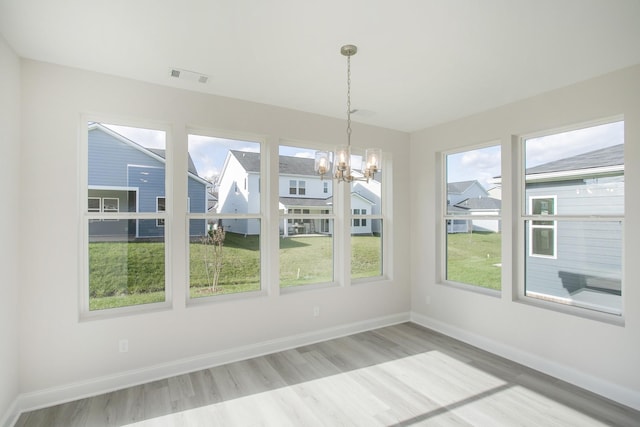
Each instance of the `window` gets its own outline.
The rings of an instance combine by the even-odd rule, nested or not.
[[[306,182],[303,180],[289,180],[289,194],[292,195],[306,195]]]
[[[82,297],[82,314],[108,310],[122,310],[127,307],[161,303],[166,301],[165,266],[165,233],[163,227],[157,227],[157,221],[164,221],[166,213],[157,211],[157,196],[165,193],[165,132],[156,130],[118,126],[94,122],[88,122],[86,144],[83,148],[86,170],[83,180],[83,192],[88,201],[84,216],[83,237],[87,254],[85,268],[85,281],[81,290]]]
[[[119,211],[119,199],[117,198],[103,198],[103,212],[108,213],[106,212],[113,213],[118,213]]]
[[[332,283],[334,279],[333,198],[331,193],[324,190],[329,188],[314,171],[314,149],[281,145],[279,149],[279,206],[280,218],[279,271],[281,289],[323,283]]]
[[[556,228],[556,221],[546,221],[536,220],[531,222],[529,237],[529,255],[533,256],[548,257],[555,258],[556,250],[555,240]],[[528,198],[530,203],[529,210],[533,215],[555,215],[556,196],[532,197]]]
[[[257,142],[226,138],[216,135],[208,135],[200,133],[188,134],[188,148],[189,168],[187,178],[190,204],[189,221],[189,297],[193,302],[208,297],[217,298],[225,295],[261,291],[261,245],[262,207],[260,187],[261,163],[261,144]],[[244,190],[239,192],[237,182],[242,182]]]
[[[563,132],[522,137],[523,164],[522,191],[520,226],[523,234],[525,264],[523,293],[525,297],[618,315],[622,314],[622,262],[624,203],[624,121],[618,121],[594,125],[584,126]]]
[[[384,275],[383,258],[383,208],[382,173],[380,172],[368,181],[355,181],[350,184],[351,195],[350,199],[351,211],[351,279],[365,279],[378,278]],[[352,154],[351,163],[357,170],[361,168],[363,156],[356,154]]]
[[[166,211],[165,207],[166,199],[165,197],[157,197],[156,202],[156,212],[164,212]],[[164,226],[165,222],[164,218],[160,218],[156,220],[156,225],[159,226]]]
[[[491,145],[482,148],[444,154],[446,176],[442,215],[444,251],[443,262],[444,279],[449,282],[459,283],[484,289],[501,290],[501,194],[499,181],[494,178],[500,177],[501,165],[501,146]]]
[[[353,221],[353,227],[359,227],[360,225],[360,218],[355,218],[351,221]],[[360,209],[353,209],[352,212],[354,216],[356,215],[360,215]]]
[[[323,181],[323,193],[326,194],[329,192],[329,183],[325,181],[324,183]]]
[[[97,197],[88,197],[88,212],[101,212],[101,207],[102,205],[101,198]]]

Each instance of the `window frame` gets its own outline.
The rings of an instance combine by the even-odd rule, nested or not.
[[[516,205],[513,218],[516,223],[516,234],[512,240],[515,246],[513,255],[517,256],[516,265],[517,282],[514,291],[514,300],[541,308],[618,325],[623,325],[625,321],[624,299],[625,291],[624,266],[626,261],[624,252],[625,240],[625,213],[612,215],[608,214],[558,214],[557,199],[555,205],[554,225],[564,222],[587,222],[612,221],[621,223],[621,244],[622,248],[621,271],[621,292],[622,303],[620,313],[616,313],[605,310],[600,310],[577,305],[569,301],[543,294],[539,295],[532,291],[527,296],[526,281],[526,258],[529,253],[528,248],[524,243],[524,239],[527,221],[549,221],[548,215],[532,215],[526,196],[526,156],[525,141],[529,139],[559,134],[619,122],[625,122],[624,115],[618,115],[585,122],[575,122],[568,125],[531,133],[516,135],[512,137],[513,157],[516,161],[512,178],[514,185],[514,204]],[[557,243],[558,237],[556,232],[554,239],[554,252],[557,258]],[[543,256],[533,256],[539,259]],[[625,190],[625,200],[627,195]]]
[[[172,253],[170,236],[165,230],[164,237],[164,301],[131,305],[90,311],[89,279],[89,223],[100,221],[135,220],[152,220],[160,217],[166,220],[172,215],[171,206],[166,213],[142,212],[120,212],[120,204],[118,199],[118,212],[89,212],[87,203],[89,190],[102,188],[99,186],[89,185],[89,133],[90,123],[95,123],[144,129],[163,132],[165,136],[165,160],[164,164],[165,180],[165,195],[171,195],[170,178],[173,174],[172,160],[173,156],[173,146],[170,142],[171,134],[171,126],[164,122],[117,117],[106,114],[92,114],[84,113],[80,115],[78,145],[79,163],[78,167],[79,175],[77,190],[81,200],[86,201],[80,204],[80,248],[81,263],[78,272],[79,276],[78,285],[78,320],[83,321],[90,321],[134,314],[141,314],[171,308],[173,291],[170,280],[171,274],[171,259]],[[108,186],[109,190],[116,189],[130,191],[135,191],[134,187],[118,187]],[[101,211],[103,208],[103,201],[101,200]]]
[[[186,234],[189,235],[190,221],[201,219],[208,223],[209,219],[223,222],[233,220],[256,220],[260,223],[259,242],[260,287],[256,290],[229,293],[225,294],[204,296],[195,298],[191,298],[190,255],[190,238],[186,238],[185,260],[186,306],[199,306],[237,299],[268,295],[268,269],[265,262],[267,258],[267,228],[265,211],[267,208],[267,192],[261,188],[267,169],[267,154],[268,146],[266,142],[266,138],[258,135],[205,128],[194,126],[187,126],[186,132],[187,138],[185,142],[185,154],[189,155],[189,146],[188,139],[191,135],[204,137],[225,139],[240,142],[251,142],[259,145],[260,161],[260,172],[258,179],[259,211],[255,213],[238,213],[236,208],[233,213],[221,213],[211,212],[197,213],[191,212],[190,201],[188,209],[184,218]],[[232,191],[239,195],[238,181],[234,181]],[[187,185],[188,179],[188,173],[182,179],[184,184]],[[248,182],[245,176],[245,180],[248,188]]]
[[[393,275],[391,258],[392,252],[389,239],[392,233],[390,227],[391,210],[393,205],[392,196],[390,189],[392,180],[391,172],[392,168],[392,161],[391,154],[383,151],[382,162],[382,169],[376,173],[381,174],[380,179],[374,180],[380,184],[380,208],[378,213],[369,212],[368,208],[353,208],[351,204],[352,198],[352,184],[357,184],[357,181],[344,187],[350,191],[344,191],[347,200],[345,210],[347,217],[345,233],[349,250],[349,263],[347,267],[347,276],[352,285],[357,285],[390,280]],[[369,219],[371,228],[375,225],[375,221],[379,221],[381,242],[380,253],[380,274],[373,276],[353,277],[353,268],[351,260],[353,255],[353,237],[358,234],[356,228],[366,227]],[[351,154],[351,164],[356,165],[360,162],[365,163],[365,150],[358,148],[353,148]],[[355,213],[356,209],[360,212]]]
[[[495,297],[499,297],[505,289],[505,273],[501,266],[500,289],[492,289],[478,284],[466,283],[448,279],[448,243],[449,225],[453,225],[457,221],[464,221],[468,223],[479,220],[490,221],[497,221],[501,236],[500,245],[501,255],[504,256],[505,236],[502,232],[505,216],[505,206],[502,205],[498,215],[449,214],[448,210],[449,206],[448,191],[448,175],[447,162],[448,156],[493,147],[500,147],[501,165],[501,175],[504,175],[504,147],[502,140],[494,139],[483,143],[467,145],[440,152],[440,196],[438,201],[440,206],[438,241],[439,250],[437,263],[438,267],[438,283],[488,295]]]

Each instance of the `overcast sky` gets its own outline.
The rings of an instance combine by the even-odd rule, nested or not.
[[[527,139],[525,156],[527,168],[557,160],[596,150],[602,148],[623,143],[624,139],[624,122],[615,122],[607,124],[541,137]],[[472,180],[477,180],[488,189],[495,185],[490,183],[491,178],[501,175],[501,158],[499,145],[485,148],[447,155],[447,172],[448,182],[456,182]]]
[[[615,122],[603,125],[541,137],[528,139],[526,143],[526,168],[606,147],[624,142],[624,122]],[[490,179],[501,175],[500,163],[501,159],[499,145],[485,148],[447,155],[447,174],[448,182],[455,182],[471,180],[477,180],[487,188],[492,186]],[[259,151],[259,143],[191,135],[189,135],[189,152],[200,176],[209,178],[220,173],[228,149],[255,152]],[[154,130],[108,125],[110,128],[137,143],[148,148],[165,148],[165,137],[164,132]],[[314,151],[301,148],[281,146],[280,155],[314,158]]]

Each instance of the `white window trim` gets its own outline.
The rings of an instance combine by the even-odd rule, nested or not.
[[[492,140],[484,143],[465,146],[450,150],[440,152],[438,177],[440,180],[440,197],[437,198],[440,205],[440,213],[437,244],[439,249],[437,252],[439,259],[435,260],[438,267],[437,278],[437,283],[486,295],[495,297],[499,297],[505,289],[505,279],[504,270],[502,271],[501,290],[490,289],[479,285],[459,282],[447,279],[447,247],[448,221],[461,220],[471,221],[480,220],[498,221],[502,229],[504,222],[503,213],[506,206],[502,206],[498,214],[471,215],[472,214],[448,214],[448,207],[447,156],[496,146],[500,147],[501,159],[501,169],[504,170],[505,157],[503,153],[505,152],[504,145],[501,140]],[[504,257],[505,236],[503,232],[501,246],[502,256]]]
[[[624,303],[621,313],[612,313],[564,303],[560,299],[547,296],[536,297],[534,293],[527,295],[525,279],[526,273],[525,259],[527,254],[523,240],[526,221],[535,219],[548,220],[539,216],[527,215],[525,202],[526,188],[525,141],[532,138],[541,137],[625,120],[623,116],[619,115],[597,120],[570,125],[535,133],[518,135],[513,137],[513,155],[518,161],[511,180],[514,184],[514,199],[519,207],[519,215],[514,214],[514,221],[517,221],[517,235],[512,239],[515,246],[514,254],[518,258],[514,261],[517,268],[517,291],[514,296],[515,300],[524,303],[537,307],[616,325],[625,325]],[[624,229],[625,215],[557,215],[557,205],[556,208],[556,222],[561,221],[619,221],[622,225],[623,248],[625,236]],[[622,290],[622,297],[624,298],[625,281],[623,277]],[[622,264],[625,264],[624,251]]]
[[[199,306],[233,300],[259,297],[268,295],[267,283],[269,283],[267,265],[269,260],[266,254],[269,241],[268,236],[268,230],[265,211],[267,204],[267,193],[260,190],[263,174],[267,174],[268,166],[266,151],[267,149],[266,138],[260,135],[195,127],[188,127],[187,132],[187,137],[191,135],[232,140],[240,142],[245,141],[259,144],[260,162],[260,173],[258,173],[258,190],[260,207],[259,212],[245,214],[236,212],[232,213],[222,213],[210,212],[205,208],[205,213],[192,213],[188,195],[188,206],[185,218],[185,233],[187,237],[185,241],[185,282],[187,286],[186,295],[186,306]],[[215,220],[252,219],[258,220],[260,224],[260,249],[260,290],[219,295],[215,295],[196,298],[190,298],[190,255],[189,250],[190,240],[189,231],[191,219],[204,219],[206,224],[210,220]],[[235,183],[236,194],[239,194],[237,180]],[[185,147],[188,153],[188,141]]]
[[[160,302],[120,307],[108,309],[91,311],[89,307],[89,229],[88,225],[91,220],[100,219],[156,219],[157,213],[139,213],[136,205],[136,212],[114,213],[108,215],[87,212],[87,206],[82,203],[80,211],[85,219],[80,222],[81,234],[80,251],[82,262],[79,269],[78,316],[81,321],[89,321],[157,311],[170,309],[172,304],[172,290],[169,279],[171,275],[171,236],[165,233],[165,300]],[[153,129],[164,132],[166,136],[165,179],[166,193],[168,197],[172,195],[169,180],[173,173],[171,161],[173,154],[173,145],[169,143],[171,126],[165,122],[148,121],[132,119],[128,120],[121,117],[89,114],[81,114],[79,125],[78,151],[81,161],[78,162],[78,185],[77,190],[81,201],[86,198],[88,189],[125,190],[138,192],[138,187],[98,186],[88,184],[88,137],[89,127],[88,123],[93,122]]]

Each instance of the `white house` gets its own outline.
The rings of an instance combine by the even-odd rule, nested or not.
[[[327,215],[333,211],[333,180],[322,178],[314,172],[314,159],[280,155],[279,160],[279,181],[278,185],[280,213],[285,214],[302,214],[299,218],[284,218],[280,226],[280,233],[284,236],[296,234],[333,234],[331,221],[320,218],[311,218],[307,216]],[[230,150],[227,155],[219,180],[218,203],[218,214],[243,214],[259,212],[260,172],[260,153]],[[354,215],[380,214],[381,182],[375,179],[368,182],[357,182],[352,185],[351,202],[351,210]],[[223,225],[228,232],[252,235],[259,234],[259,223],[242,219],[223,220]],[[378,225],[365,218],[353,218],[351,230],[351,234],[369,234],[380,231]]]

